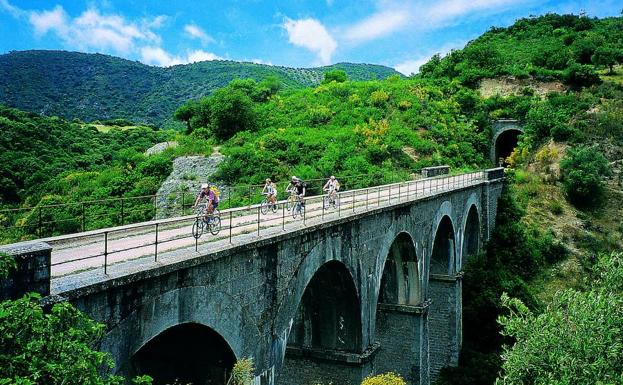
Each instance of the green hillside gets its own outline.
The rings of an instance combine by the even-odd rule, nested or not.
[[[521,19],[508,28],[492,28],[480,37],[470,42],[464,49],[454,51],[442,59],[436,56],[421,68],[421,77],[447,77],[456,79],[467,85],[475,86],[480,79],[504,76],[512,76],[518,79],[533,78],[543,81],[550,80],[560,80],[571,86],[589,86],[599,80],[596,74],[597,69],[623,62],[623,18],[617,17],[600,19],[567,15],[549,14],[541,17]]]
[[[380,79],[397,73],[393,69],[377,65],[343,63],[325,67],[304,69],[226,61],[209,61],[164,68],[145,65],[137,62],[100,54],[91,54],[61,51],[18,51],[0,55],[0,104],[50,116],[60,116],[70,119],[77,118],[87,122],[105,119],[124,118],[140,123],[147,123],[160,126],[169,120],[174,109],[185,100],[202,97],[225,85],[235,78],[253,78],[259,81],[270,76],[276,76],[285,88],[317,85],[326,71],[340,69],[345,70],[352,80]]]

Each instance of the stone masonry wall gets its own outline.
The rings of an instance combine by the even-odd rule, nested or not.
[[[445,366],[455,366],[458,362],[458,346],[456,324],[457,316],[456,312],[457,296],[456,282],[450,282],[432,279],[429,283],[429,291],[431,302],[429,317],[429,329],[430,373],[431,384],[435,380],[439,370]]]

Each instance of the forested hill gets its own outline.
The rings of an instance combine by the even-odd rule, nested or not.
[[[507,76],[516,79],[532,78],[538,81],[562,81],[575,88],[594,84],[600,81],[597,71],[601,69],[611,72],[617,63],[623,63],[623,17],[612,17],[603,19],[565,15],[550,14],[542,16],[520,19],[506,29],[493,27],[483,35],[467,44],[464,49],[453,51],[443,58],[435,56],[421,68],[419,76],[433,78],[443,77],[457,79],[465,85],[476,86],[481,79]]]
[[[0,104],[51,116],[60,116],[70,119],[76,118],[86,121],[123,118],[142,123],[161,125],[171,118],[172,114],[179,105],[188,100],[202,97],[226,85],[234,78],[253,78],[259,81],[269,76],[277,77],[284,88],[293,88],[320,84],[325,72],[336,69],[344,70],[351,80],[383,79],[397,73],[394,69],[378,65],[345,63],[315,68],[292,68],[231,61],[209,61],[163,68],[145,65],[141,63],[105,55],[60,51],[19,51],[0,55]]]

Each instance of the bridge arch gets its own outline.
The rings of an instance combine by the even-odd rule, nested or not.
[[[472,192],[465,204],[462,219],[461,233],[460,256],[457,261],[456,271],[461,271],[465,263],[469,257],[479,253],[482,245],[481,214],[480,202],[476,194]]]
[[[394,239],[385,255],[382,272],[377,279],[378,281],[376,293],[377,301],[381,303],[408,305],[419,305],[423,300],[420,268],[414,241],[408,232],[402,231]]]
[[[261,355],[258,350],[261,345],[262,338],[254,319],[244,311],[239,302],[227,294],[208,286],[193,286],[174,289],[163,293],[146,301],[111,328],[102,341],[102,350],[110,352],[116,362],[116,370],[123,374],[134,374],[137,368],[132,366],[137,362],[131,358],[141,355],[140,351],[152,343],[157,343],[162,338],[168,341],[171,335],[179,337],[179,333],[184,334],[191,329],[203,334],[205,341],[219,341],[224,358],[254,357]],[[231,355],[226,352],[225,345],[231,350]],[[199,339],[191,339],[194,343],[199,344]]]
[[[236,357],[226,340],[212,329],[204,325],[196,323],[183,323],[165,330],[142,346],[131,358],[132,374],[148,374],[153,378],[155,384],[192,383],[196,384],[207,383],[218,385],[225,385],[231,373]]]
[[[454,214],[451,202],[444,201],[435,216],[432,234],[429,269],[429,274],[435,274],[450,275],[455,272],[456,250],[456,243],[455,241],[456,235],[454,223]]]

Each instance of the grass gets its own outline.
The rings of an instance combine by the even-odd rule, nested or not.
[[[597,71],[600,76],[602,80],[616,83],[621,84],[623,84],[623,65],[616,65],[614,68],[614,72],[613,74],[609,74],[609,70],[608,69],[604,69]]]
[[[94,127],[100,132],[106,133],[112,130],[113,129],[117,129],[123,131],[139,128],[140,126],[133,125],[135,126],[113,126],[98,124],[94,124],[88,123],[90,124],[85,124],[84,127],[88,127],[90,126]]]

